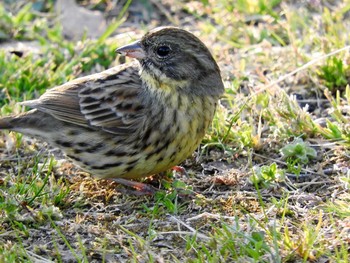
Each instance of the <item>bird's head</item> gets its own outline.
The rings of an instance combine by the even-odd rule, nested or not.
[[[138,59],[141,65],[141,78],[147,82],[154,81],[158,82],[158,86],[163,86],[165,85],[179,87],[201,87],[204,85],[194,85],[194,83],[200,83],[201,81],[212,84],[212,89],[222,92],[223,86],[218,66],[208,49],[198,38],[191,33],[185,30],[173,27],[161,27],[148,32],[142,39],[128,45],[118,48],[116,51],[121,54]]]

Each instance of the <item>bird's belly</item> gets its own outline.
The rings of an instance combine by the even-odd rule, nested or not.
[[[182,130],[170,130],[166,133],[160,133],[158,129],[150,134],[149,141],[145,138],[141,143],[137,139],[133,142],[123,143],[123,141],[113,142],[113,138],[97,137],[95,133],[82,132],[81,135],[76,137],[74,141],[56,140],[56,145],[60,147],[73,162],[96,177],[101,178],[139,178],[162,172],[180,163],[193,153],[200,143],[205,131],[204,126],[198,129],[198,122],[191,124],[188,129]],[[172,129],[176,129],[175,125]]]
[[[103,178],[140,178],[162,172],[180,163],[192,154],[199,145],[213,117],[215,108],[212,103],[208,105],[202,105],[204,110],[198,110],[192,113],[187,111],[182,114],[177,108],[178,117],[175,123],[163,121],[158,126],[150,124],[149,132],[144,131],[139,134],[133,134],[123,140],[111,134],[102,135],[99,133],[85,131],[75,138],[74,142],[56,141],[56,143],[76,164],[96,177]],[[162,116],[162,119],[171,119],[173,112],[169,111],[169,116]]]
[[[185,135],[187,136],[179,136],[173,141],[165,147],[159,150],[154,146],[149,146],[142,151],[132,154],[131,153],[124,156],[117,156],[101,159],[99,154],[96,155],[96,160],[98,160],[98,165],[89,165],[84,167],[84,164],[78,163],[78,165],[87,170],[95,176],[101,178],[119,178],[117,177],[133,179],[140,178],[165,171],[170,168],[180,163],[193,153],[200,143],[202,137],[191,136]]]

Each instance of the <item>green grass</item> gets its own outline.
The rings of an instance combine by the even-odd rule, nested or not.
[[[161,189],[154,197],[124,195],[117,191],[119,186],[107,181],[94,179],[65,161],[45,144],[14,133],[2,132],[0,139],[0,262],[34,262],[38,260],[64,262],[161,262],[313,262],[349,262],[350,186],[349,157],[350,134],[349,123],[350,96],[349,79],[349,51],[333,52],[349,45],[350,1],[334,1],[330,7],[311,0],[296,4],[291,1],[227,1],[202,1],[178,1],[173,7],[176,26],[186,26],[195,33],[210,47],[222,70],[226,90],[211,127],[203,141],[201,149],[184,163],[189,175],[174,179],[170,172],[166,176],[153,178],[153,182],[160,181]],[[50,16],[40,15],[32,4],[20,5],[0,4],[0,38],[4,40],[35,41],[36,50],[19,55],[0,48],[0,116],[24,111],[16,102],[37,97],[47,89],[83,75],[102,70],[117,64],[115,48],[130,41],[130,37],[114,38],[113,34],[132,20],[132,11],[125,17],[130,0],[104,34],[97,40],[83,39],[77,42],[65,40],[62,36],[62,27],[54,20],[52,1],[46,1],[42,11]],[[168,15],[166,6],[162,9],[143,3],[154,16],[162,19]],[[107,11],[108,1],[81,2],[89,8]],[[150,22],[143,25],[135,24],[125,31],[136,31],[140,36],[152,27]],[[160,25],[169,23],[154,21]]]

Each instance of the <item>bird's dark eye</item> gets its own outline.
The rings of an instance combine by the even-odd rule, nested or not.
[[[156,51],[156,52],[159,57],[163,57],[167,56],[170,52],[171,51],[170,47],[166,46],[159,46]]]

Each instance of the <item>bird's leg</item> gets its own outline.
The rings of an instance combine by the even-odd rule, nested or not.
[[[173,171],[178,172],[183,176],[186,176],[187,178],[188,174],[185,168],[181,166],[175,166],[171,168]]]
[[[131,187],[137,190],[138,191],[122,190],[122,192],[129,193],[136,195],[153,195],[156,193],[157,189],[150,185],[139,182],[127,180],[128,179],[118,178],[111,178],[109,179],[115,182],[116,182],[125,186]],[[118,189],[118,191],[120,190],[122,189]]]
[[[129,180],[122,178],[109,178],[109,180],[116,182],[122,185],[136,189],[136,191],[133,191],[125,189],[118,189],[118,191],[128,194],[141,195],[153,195],[159,190],[154,187],[150,185],[139,182]],[[172,170],[179,173],[183,176],[188,176],[186,169],[181,166],[175,166],[171,168]]]

